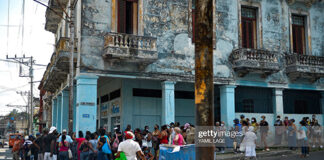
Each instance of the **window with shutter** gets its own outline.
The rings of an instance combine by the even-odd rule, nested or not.
[[[293,43],[293,52],[296,53],[301,54],[305,54],[305,23],[304,21],[305,17],[301,16],[293,15],[292,18],[292,25]]]
[[[241,47],[246,48],[256,48],[257,44],[256,31],[256,9],[254,8],[242,7],[241,10],[241,22],[242,40]]]
[[[117,31],[120,33],[135,34],[133,33],[137,33],[133,31],[137,29],[137,13],[138,15],[137,8],[137,0],[118,0],[118,14]]]

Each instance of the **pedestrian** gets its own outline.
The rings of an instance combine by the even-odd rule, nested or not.
[[[96,138],[94,133],[93,132],[90,136],[91,140],[90,138],[89,144],[90,143],[92,148],[94,149],[92,150],[90,150],[89,153],[89,160],[96,160],[97,158],[97,151],[98,153],[97,144],[98,140]]]
[[[255,127],[254,128],[253,132],[254,132],[256,135],[259,128],[259,125],[255,117],[252,117],[251,120],[251,126]]]
[[[32,135],[30,135],[29,138],[32,142],[31,146],[30,144],[31,155],[31,159],[34,160],[38,160],[38,154],[40,151],[40,146],[39,146],[37,142],[36,144],[36,138]],[[36,136],[40,137],[40,133],[36,133]]]
[[[84,132],[80,131],[77,133],[79,134],[79,138],[74,138],[77,142],[77,154],[78,160],[80,160],[80,155],[81,151],[79,149],[83,141],[86,140],[83,135],[83,133]]]
[[[100,132],[100,136],[98,138],[99,142],[98,143],[98,160],[105,160],[110,159],[112,153],[111,149],[110,140],[107,135],[104,134],[106,133],[105,129],[100,129],[99,132]]]
[[[93,153],[95,151],[92,146],[90,142],[89,143],[90,137],[89,132],[87,136],[86,134],[86,137],[84,141],[83,140],[79,148],[80,152],[81,150],[80,155],[80,160],[88,160],[89,158],[89,152],[91,149]]]
[[[283,124],[285,128],[285,132],[283,134],[284,138],[284,142],[287,142],[288,144],[288,133],[289,131],[287,129],[289,125],[289,120],[287,116],[286,116],[283,121]]]
[[[136,128],[134,133],[135,135],[135,141],[139,143],[140,147],[142,147],[142,142],[143,138],[141,132],[142,131],[138,128]]]
[[[287,128],[288,134],[288,146],[290,150],[295,150],[297,146],[296,135],[296,133],[297,129],[295,123],[294,125],[295,120],[294,119],[290,119],[292,120],[289,120],[289,123]]]
[[[275,130],[275,141],[274,145],[281,145],[282,139],[282,137],[285,132],[285,128],[282,121],[281,122],[281,117],[278,115],[276,120],[274,124]]]
[[[223,141],[224,142],[216,143],[215,142],[216,147],[219,151],[220,153],[224,153],[225,147],[225,131],[226,131],[223,123],[216,122],[216,126],[217,138],[218,140],[222,139]]]
[[[69,148],[69,143],[66,138],[67,136],[63,134],[64,135],[60,136],[61,140],[59,143],[59,159],[62,160],[69,160],[69,156],[68,152]]]
[[[322,131],[322,127],[318,122],[318,120],[315,120],[313,128],[314,134],[313,136],[315,143],[313,147],[314,148],[316,147],[316,143],[322,150],[323,148],[323,146],[321,142],[322,141],[321,139]]]
[[[186,132],[187,138],[186,140],[187,144],[194,144],[195,142],[195,129],[194,125],[193,125],[189,123],[189,125],[186,130],[187,134]]]
[[[181,131],[179,127],[175,127],[174,129],[175,133],[175,138],[174,136],[173,143],[171,144],[176,145],[181,145],[179,146],[184,145],[186,144],[183,137],[181,133]]]
[[[241,138],[243,137],[238,135],[240,133],[242,133],[242,126],[239,120],[240,119],[235,118],[233,121],[234,123],[233,130],[236,134],[237,133],[233,141],[233,149],[235,153],[237,153],[241,142],[242,140]],[[242,117],[245,118],[241,115],[241,120],[242,118]],[[242,121],[242,123],[244,122],[245,124],[245,121]]]
[[[161,128],[162,132],[161,130],[161,136],[160,143],[163,144],[168,144],[168,130],[167,125],[163,125]]]
[[[301,153],[300,157],[303,158],[305,158],[307,156],[308,152],[308,139],[307,134],[308,136],[308,130],[306,126],[307,121],[302,120],[301,122],[300,120],[300,126],[297,133],[297,138],[300,142],[301,149]]]
[[[21,140],[20,140],[19,136],[16,136],[16,141],[15,139],[14,143],[11,153],[12,151],[13,156],[13,160],[19,160],[19,153],[21,144]]]
[[[149,132],[148,127],[147,125],[143,131],[143,134],[142,147],[147,147],[151,152],[152,146],[152,134]]]
[[[256,143],[257,137],[255,133],[252,131],[254,131],[254,127],[253,126],[249,126],[247,132],[246,132],[240,148],[244,148],[245,150],[245,157],[248,158],[256,158],[256,152],[255,147],[256,149]]]
[[[153,160],[154,158],[153,154],[151,153],[149,148],[145,147],[143,147],[144,156],[146,160]]]
[[[65,129],[63,129],[62,134],[61,136],[60,134],[60,136],[57,142],[60,143],[58,142],[62,142],[61,141],[62,135],[64,135],[66,136],[66,141],[69,143],[73,143],[73,141],[70,135],[67,134],[67,130]]]
[[[48,128],[45,128],[41,131],[43,131],[40,137],[36,139],[36,143],[40,146],[40,150],[38,154],[38,160],[44,160],[45,146],[45,138],[48,134],[49,131]]]
[[[267,121],[266,122],[266,118],[263,114],[261,117],[262,119],[259,124],[260,128],[261,142],[261,146],[264,145],[264,150],[262,151],[270,151],[270,150],[267,145],[267,138],[269,129],[269,125]]]
[[[152,134],[152,146],[154,150],[154,158],[157,159],[158,159],[159,152],[159,148],[161,133],[159,129],[159,125],[155,124],[153,133]]]
[[[118,151],[116,156],[117,158],[119,157],[121,152],[124,152],[127,159],[128,160],[137,160],[136,156],[138,156],[142,159],[145,159],[144,155],[141,149],[139,144],[133,140],[134,136],[135,136],[132,132],[128,131],[127,131],[125,135],[125,138],[126,140],[120,143],[118,147]]]
[[[23,145],[23,152],[24,160],[30,160],[32,154],[31,153],[31,147],[30,147],[32,144],[31,138],[33,137],[29,136],[25,136],[25,141]]]
[[[240,114],[240,119],[239,123],[242,125],[244,120],[245,121],[246,121],[245,117],[246,116],[242,114],[241,116]]]

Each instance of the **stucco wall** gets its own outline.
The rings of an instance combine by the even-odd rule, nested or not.
[[[110,31],[112,24],[117,23],[112,21],[112,1],[88,0],[82,1],[81,50],[81,72],[92,72],[103,73],[114,72],[124,74],[131,72],[146,77],[151,74],[168,74],[181,79],[181,76],[194,77],[194,46],[189,37],[188,25],[190,21],[188,14],[188,0],[179,0],[175,1],[163,0],[148,0],[142,1],[143,7],[141,13],[143,17],[143,21],[139,23],[139,29],[143,28],[143,36],[152,36],[157,38],[157,44],[158,60],[147,66],[139,67],[143,64],[132,64],[120,62],[110,63],[102,58],[104,41],[103,43],[104,34]],[[299,2],[290,5],[284,0],[280,1],[260,0],[251,0],[251,2],[260,6],[258,10],[261,16],[260,21],[262,27],[257,29],[262,33],[259,48],[266,49],[272,51],[278,51],[278,59],[281,70],[277,73],[271,75],[266,78],[257,78],[257,81],[285,86],[290,83],[314,85],[321,85],[318,83],[311,83],[307,81],[299,80],[291,83],[285,72],[285,64],[283,54],[290,51],[290,30],[289,15],[291,10],[299,10],[309,13],[310,25],[310,34],[309,39],[313,55],[323,55],[324,49],[324,33],[323,28],[324,20],[322,17],[324,9],[324,3],[318,2],[309,7],[304,5]],[[239,47],[239,5],[243,2],[236,0],[218,0],[216,3],[216,13],[215,17],[216,29],[216,43],[214,53],[214,74],[215,78],[223,78],[236,81],[238,80],[255,81],[254,74],[249,74],[243,78],[239,78],[233,70],[228,58],[232,50]]]

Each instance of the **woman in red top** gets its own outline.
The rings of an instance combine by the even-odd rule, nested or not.
[[[162,132],[161,130],[161,138],[160,143],[163,144],[168,144],[168,139],[167,126],[165,125],[164,124],[161,128]]]
[[[68,152],[69,146],[69,145],[68,141],[66,141],[66,135],[62,135],[61,142],[59,142],[59,156],[60,160],[69,160]]]
[[[80,160],[80,155],[81,151],[79,149],[83,141],[86,140],[83,136],[83,132],[81,131],[79,131],[79,138],[75,138],[75,140],[76,140],[78,145],[77,146],[78,151],[77,149],[78,155],[78,160]]]

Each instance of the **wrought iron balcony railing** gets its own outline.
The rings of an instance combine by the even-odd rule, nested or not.
[[[156,38],[152,37],[141,36],[121,33],[107,33],[105,36],[104,52],[103,57],[108,60],[114,60],[118,59],[123,61],[132,62],[146,62],[150,63],[156,60],[157,60],[158,56],[156,45]]]
[[[284,57],[286,57],[286,72],[290,78],[293,81],[301,77],[309,79],[313,82],[322,77],[324,77],[324,57],[319,56],[305,55],[294,53],[292,54],[288,54]]]
[[[278,53],[270,51],[259,49],[239,48],[241,49],[237,49],[233,50],[230,56],[230,61],[232,62],[233,68],[233,69],[240,74],[237,74],[241,77],[245,76],[248,73],[252,72],[257,73],[261,73],[263,77],[271,74],[280,70],[279,67],[278,59],[277,57]]]

